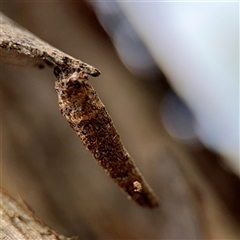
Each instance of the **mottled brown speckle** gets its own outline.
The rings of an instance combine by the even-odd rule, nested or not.
[[[85,147],[89,150],[97,161],[105,170],[110,177],[137,203],[143,206],[153,208],[158,206],[158,200],[151,189],[143,178],[137,167],[134,164],[133,160],[124,147],[113,123],[113,122],[104,105],[90,83],[86,80],[86,76],[82,73],[76,70],[73,74],[71,74],[55,70],[58,80],[56,81],[55,88],[58,95],[59,104],[61,113],[65,116],[69,123],[83,143]]]

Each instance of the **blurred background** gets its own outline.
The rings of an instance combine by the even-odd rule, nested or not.
[[[7,2],[1,1],[2,12],[45,41],[72,56],[92,65],[101,71],[100,77],[90,79],[112,117],[124,144],[147,180],[158,195],[161,202],[159,209],[153,210],[141,208],[129,200],[96,163],[92,156],[85,149],[67,122],[60,114],[54,87],[55,78],[51,68],[40,69],[24,68],[1,64],[1,132],[2,138],[1,153],[1,186],[13,196],[23,198],[43,221],[59,232],[68,236],[78,236],[82,239],[237,239],[239,235],[240,211],[239,148],[239,3],[198,3],[166,2],[161,3],[84,1]]]

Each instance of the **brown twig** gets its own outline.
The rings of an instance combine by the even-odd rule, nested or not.
[[[45,42],[41,40],[36,36],[24,29],[20,26],[4,15],[5,14],[0,13],[0,50],[1,61],[9,64],[18,65],[25,65],[32,64],[33,59],[36,59],[35,65],[41,68],[44,67],[44,62],[52,65],[56,66],[62,70],[74,71],[75,69],[79,69],[83,72],[88,74],[92,76],[96,76],[100,75],[100,71],[92,66],[87,64],[68,55],[62,52]]]
[[[132,159],[124,147],[116,130],[112,120],[102,102],[90,83],[87,80],[88,75],[97,76],[101,73],[99,70],[56,49],[19,26],[2,14],[0,16],[1,20],[0,24],[1,30],[0,38],[1,60],[7,63],[18,64],[22,64],[23,59],[30,58],[39,59],[54,65],[54,72],[57,78],[55,88],[58,94],[61,113],[65,116],[85,146],[91,153],[112,179],[136,202],[142,206],[153,208],[159,205],[158,201],[152,190],[148,185],[135,165]],[[41,67],[40,63],[36,62],[37,66]]]
[[[54,231],[41,221],[23,201],[17,201],[11,197],[2,189],[0,189],[0,200],[1,198],[0,205],[1,216],[0,237],[2,239],[11,240],[15,239],[28,240],[71,240],[77,240],[77,237],[69,238],[62,235]]]

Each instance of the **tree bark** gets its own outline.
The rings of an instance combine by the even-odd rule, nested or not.
[[[69,238],[62,235],[56,232],[42,222],[23,201],[18,201],[9,196],[3,189],[0,189],[0,207],[1,217],[0,236],[2,240],[62,240],[76,240],[79,238],[75,237]]]
[[[6,63],[20,66],[24,66],[29,65],[36,66],[43,69],[46,64],[55,66],[62,70],[67,69],[74,71],[76,69],[81,69],[83,72],[92,76],[96,76],[100,75],[99,70],[89,65],[66,54],[62,52],[45,42],[40,39],[18,25],[10,19],[4,15],[5,14],[0,13],[0,45],[1,53],[0,51],[1,61]]]
[[[111,44],[101,37],[92,16],[84,20],[86,10],[83,6],[78,9],[81,20],[73,14],[67,12],[66,4],[58,8],[54,3],[40,4],[35,3],[28,11],[33,13],[26,16],[26,27],[47,39],[56,36],[48,33],[54,30],[62,31],[54,45],[62,47],[84,59],[92,55],[91,62],[100,67],[104,74],[103,81],[92,81],[107,105],[124,141],[140,165],[147,178],[160,197],[161,207],[151,212],[145,210],[127,201],[104,175],[91,157],[86,154],[58,111],[51,75],[47,75],[47,70],[43,72],[32,70],[26,73],[16,68],[7,67],[3,69],[3,98],[5,102],[4,115],[4,134],[5,159],[3,163],[4,187],[13,195],[21,195],[47,223],[67,235],[77,235],[84,239],[227,239],[238,237],[238,224],[233,213],[228,211],[228,205],[238,204],[235,189],[239,189],[237,180],[234,184],[223,179],[231,179],[229,174],[212,161],[216,158],[206,150],[190,150],[169,137],[157,117],[159,108],[154,108],[160,104],[159,95],[165,94],[161,87],[154,89],[154,83],[149,82],[145,84],[136,81],[122,65],[115,54]],[[15,44],[9,44],[12,40],[4,38],[2,58],[5,62],[17,65],[29,65],[41,68],[50,64],[64,68],[64,55],[55,50],[55,55],[43,48],[39,52],[34,50],[35,57],[30,56],[34,47],[30,46],[19,49],[19,42],[14,40]],[[93,68],[69,57],[69,61],[91,73],[99,73]],[[28,4],[22,3],[18,5],[25,14]],[[227,192],[224,203],[220,193],[223,191]],[[211,170],[207,175],[201,169]],[[34,22],[39,11],[41,17]],[[49,22],[48,26],[43,25],[43,21]],[[25,39],[31,35],[24,33]],[[196,162],[201,163],[201,167],[196,166]],[[51,22],[53,15],[57,20]],[[233,207],[237,216],[237,208]],[[48,15],[41,16],[48,11]],[[213,163],[211,169],[209,162]],[[217,181],[219,185],[213,185]]]

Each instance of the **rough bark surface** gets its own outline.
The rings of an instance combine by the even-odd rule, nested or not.
[[[1,219],[0,234],[0,238],[3,240],[63,240],[77,240],[77,237],[69,238],[64,236],[56,232],[42,222],[23,201],[21,202],[17,201],[8,195],[4,190],[0,189],[0,214]]]
[[[26,65],[30,64],[42,68],[44,67],[44,62],[48,64],[56,66],[60,69],[66,71],[75,71],[75,69],[79,69],[83,72],[92,76],[97,76],[100,74],[99,70],[89,65],[66,54],[62,52],[35,36],[31,33],[24,29],[20,26],[4,15],[5,14],[0,13],[0,45],[1,53],[0,51],[1,61],[9,64],[20,65]]]
[[[88,75],[97,76],[100,74],[99,70],[91,66],[73,58],[63,53],[42,41],[30,33],[19,27],[15,27],[13,22],[2,14],[1,19],[1,24],[0,47],[3,52],[2,56],[4,62],[9,63],[9,53],[11,58],[16,59],[16,55],[12,55],[12,51],[16,51],[20,54],[30,58],[37,58],[47,61],[55,66],[55,74],[58,79],[56,83],[56,88],[59,98],[60,110],[70,123],[77,133],[82,141],[85,147],[90,150],[95,158],[115,182],[135,201],[142,206],[146,206],[153,208],[158,206],[158,201],[150,187],[146,183],[127,152],[123,146],[111,119],[104,106],[90,83],[87,83]],[[94,120],[91,114],[100,116],[96,121],[107,115],[107,121],[105,125],[110,123],[111,127],[95,126],[101,128],[100,134],[95,129],[97,142],[93,139],[88,138],[93,134],[88,132],[85,135],[80,126],[85,122],[81,120],[87,119]],[[79,109],[85,108],[85,112]],[[93,122],[87,126],[94,125]],[[83,126],[83,127],[86,132],[86,126]],[[88,97],[92,95],[92,100]],[[69,82],[67,78],[71,78]]]
[[[16,198],[20,195],[49,226],[67,236],[79,236],[79,239],[239,239],[239,181],[222,163],[222,159],[202,146],[190,146],[180,143],[168,135],[159,117],[159,107],[170,88],[163,76],[157,76],[157,81],[143,81],[130,73],[122,64],[111,43],[98,22],[93,11],[87,5],[85,1],[65,1],[58,4],[52,1],[47,3],[39,2],[32,3],[25,1],[2,1],[2,11],[38,36],[55,46],[98,66],[104,74],[99,80],[90,80],[106,105],[123,140],[132,156],[138,160],[138,165],[161,200],[161,206],[153,211],[138,206],[131,201],[126,201],[126,196],[122,194],[97,166],[91,155],[83,147],[64,119],[59,113],[56,94],[54,90],[54,80],[51,69],[40,71],[1,64],[2,110],[2,126],[1,131],[2,137],[3,159],[0,165],[2,178],[2,186]],[[60,60],[60,64],[48,59],[43,60],[38,57],[34,58],[19,52],[17,44],[13,49],[1,51],[1,59],[11,64],[42,67],[49,64],[64,69],[64,62]],[[141,185],[134,183],[135,191],[141,190]],[[80,67],[78,62],[73,68]],[[14,41],[4,38],[8,42]],[[85,69],[85,73],[92,71]]]

